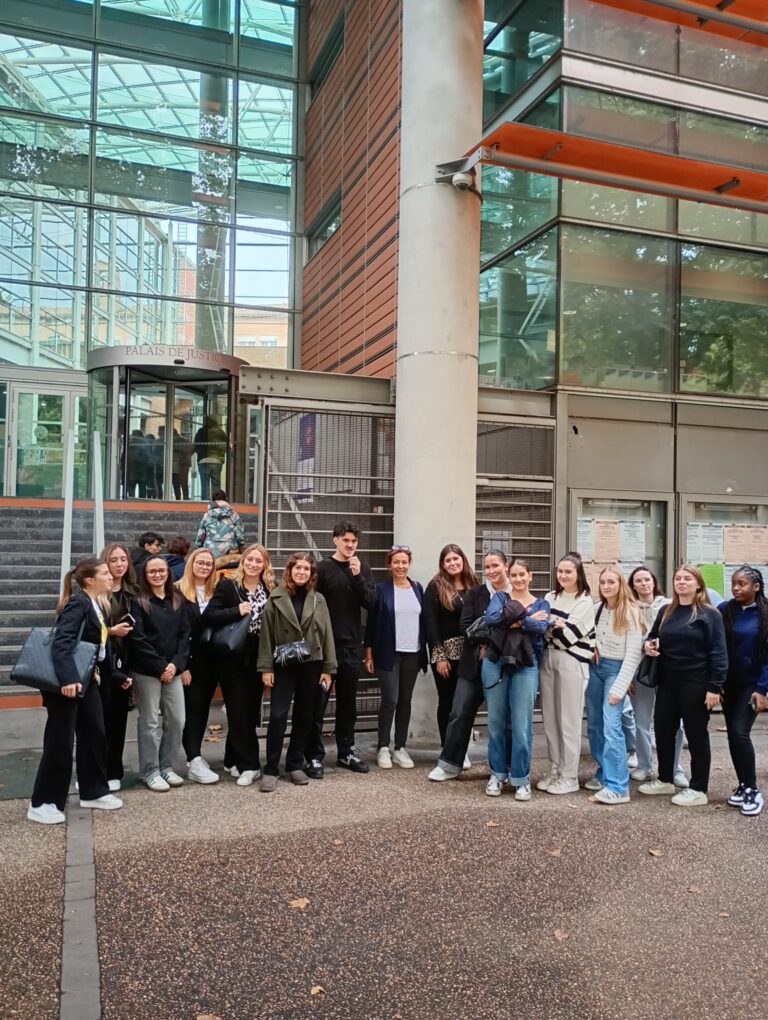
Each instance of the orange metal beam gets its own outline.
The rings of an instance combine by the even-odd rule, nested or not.
[[[638,14],[653,19],[664,21],[761,46],[768,47],[768,16],[765,0],[736,0],[721,12],[718,8],[719,0],[672,0],[668,3],[663,0],[595,0],[600,4]]]

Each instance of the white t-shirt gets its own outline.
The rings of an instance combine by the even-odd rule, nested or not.
[[[196,599],[201,613],[205,610],[210,600],[206,593],[205,586],[196,586]]]
[[[419,626],[421,610],[421,605],[410,584],[407,588],[394,587],[395,604],[396,652],[419,652]]]

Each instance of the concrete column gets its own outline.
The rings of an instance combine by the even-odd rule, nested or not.
[[[482,128],[482,54],[483,0],[403,0],[402,43],[402,90],[398,332],[396,398],[395,542],[410,545],[414,554],[412,575],[425,584],[437,570],[439,550],[448,542],[459,543],[471,561],[474,557],[478,360],[480,203],[477,196],[434,181],[436,164],[459,158],[479,144]],[[411,726],[414,740],[437,740],[436,701],[431,673],[416,685]]]

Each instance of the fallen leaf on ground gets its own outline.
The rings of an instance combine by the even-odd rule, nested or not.
[[[33,760],[32,756],[22,756],[19,761],[28,762]]]
[[[203,1015],[198,1015],[195,1020],[222,1020],[218,1015],[208,1014]]]
[[[325,990],[321,985],[312,986],[310,993],[313,996],[325,996]]]
[[[209,732],[214,733],[220,732],[222,729],[222,724],[212,724],[208,726]]]
[[[569,803],[565,806],[570,809],[577,809],[577,805],[574,803]]]
[[[499,827],[499,823],[497,821],[493,820],[488,820],[486,823],[486,827],[492,828],[495,827]]]
[[[660,848],[649,848],[648,852],[651,856],[658,857],[662,856],[663,852]]]
[[[568,933],[560,929],[555,929],[553,934],[555,939],[559,941],[565,940],[569,937]]]
[[[336,846],[340,846],[344,843],[341,839],[337,838],[333,840],[333,845]]]
[[[694,895],[701,895],[701,889],[697,886],[693,885],[688,887],[688,892]]]
[[[289,901],[289,906],[295,909],[299,909],[303,910],[309,905],[310,901],[307,897],[300,897]]]
[[[730,917],[730,913],[722,911],[718,913],[718,917],[722,918],[726,918]]]
[[[206,742],[221,742],[222,738],[217,736],[213,736],[209,735],[204,738],[205,743]]]
[[[717,730],[719,732],[727,732],[727,727],[723,726],[724,727],[718,727]]]
[[[560,857],[561,855],[561,851],[562,850],[558,849],[547,850],[547,855],[553,857]]]

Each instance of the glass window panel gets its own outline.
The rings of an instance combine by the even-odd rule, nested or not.
[[[41,113],[79,118],[88,117],[90,112],[92,52],[62,44],[57,44],[0,33],[0,105]]]
[[[551,130],[559,130],[561,125],[562,89],[556,89],[536,106],[521,118],[522,123]]]
[[[528,0],[517,11],[486,47],[483,66],[484,88],[484,119],[488,120],[514,96],[525,84],[562,46],[563,0]]]
[[[5,456],[7,437],[7,384],[4,382],[0,382],[0,496],[6,495],[4,486]]]
[[[681,254],[681,304],[680,309],[681,389],[685,392],[724,393],[768,397],[768,286],[768,255],[683,244]]]
[[[91,349],[107,346],[130,346],[142,344],[178,346],[230,353],[229,326],[230,311],[226,306],[198,304],[152,297],[117,294],[95,293],[92,300]]]
[[[101,122],[129,128],[225,143],[231,140],[231,79],[224,74],[171,65],[143,63],[115,54],[100,54],[99,61],[97,106],[97,119]]]
[[[289,152],[293,151],[293,124],[294,90],[291,86],[282,86],[241,78],[239,82],[239,145],[268,151]]]
[[[768,127],[685,110],[680,110],[680,131],[679,151],[683,156],[697,158],[732,166],[741,166],[762,171],[768,166]]]
[[[294,165],[292,161],[258,157],[242,152],[237,159],[237,223],[241,226],[281,230],[292,230],[294,217],[293,174]]]
[[[284,368],[291,367],[291,342],[292,316],[286,313],[252,308],[234,308],[234,355],[246,361],[251,365]]]
[[[240,65],[249,68],[277,75],[293,76],[295,72],[295,47],[297,31],[297,10],[292,4],[267,2],[267,0],[241,0],[240,11]]]
[[[730,88],[768,96],[768,75],[766,71],[765,47],[730,38],[726,41],[720,36],[683,27],[680,31],[680,64],[679,73],[683,76],[722,85]]]
[[[644,236],[565,225],[562,230],[561,361],[560,380],[563,384],[666,393],[670,388],[673,335],[674,279],[674,242]]]
[[[35,30],[44,25],[46,31],[57,35],[61,34],[90,37],[93,33],[93,4],[86,0],[14,0],[2,0],[2,19],[4,23],[18,26],[27,30]]]
[[[99,32],[101,38],[125,46],[157,51],[165,54],[176,53],[183,57],[200,59],[206,62],[231,63],[233,58],[233,40],[235,0],[218,0],[214,3],[197,0],[101,0],[101,12]]]
[[[0,277],[21,280],[35,280],[66,285],[84,285],[86,256],[87,214],[83,208],[28,201],[24,198],[0,198]]]
[[[87,128],[59,122],[26,118],[7,114],[0,117],[0,191],[37,197],[56,198],[85,201],[87,197],[89,136]]]
[[[691,236],[715,240],[726,241],[752,246],[768,247],[768,215],[733,208],[693,202],[679,201],[679,210],[678,217],[680,233]]]
[[[479,376],[481,385],[506,387],[518,389],[543,389],[554,384],[556,325],[557,231],[553,230],[531,242],[492,268],[482,273],[480,279],[480,311]]]
[[[659,196],[563,179],[562,184],[562,201],[563,215],[663,232],[674,231],[674,200]]]
[[[0,361],[16,365],[33,365],[41,367],[83,367],[85,294],[83,292],[11,282],[0,282]]]
[[[558,191],[558,178],[500,167],[487,165],[482,167],[482,183],[481,262],[485,262],[504,251],[557,215]]]
[[[565,44],[568,49],[650,69],[654,69],[673,74],[677,72],[677,28],[673,23],[635,14],[590,0],[566,0]]]
[[[291,238],[285,235],[277,235],[245,230],[236,230],[235,302],[242,305],[252,304],[285,306],[289,305]]]
[[[126,206],[146,212],[220,222],[229,221],[231,209],[233,167],[233,154],[226,148],[179,143],[169,139],[149,139],[136,134],[98,129],[96,136],[95,201],[117,207]]]

